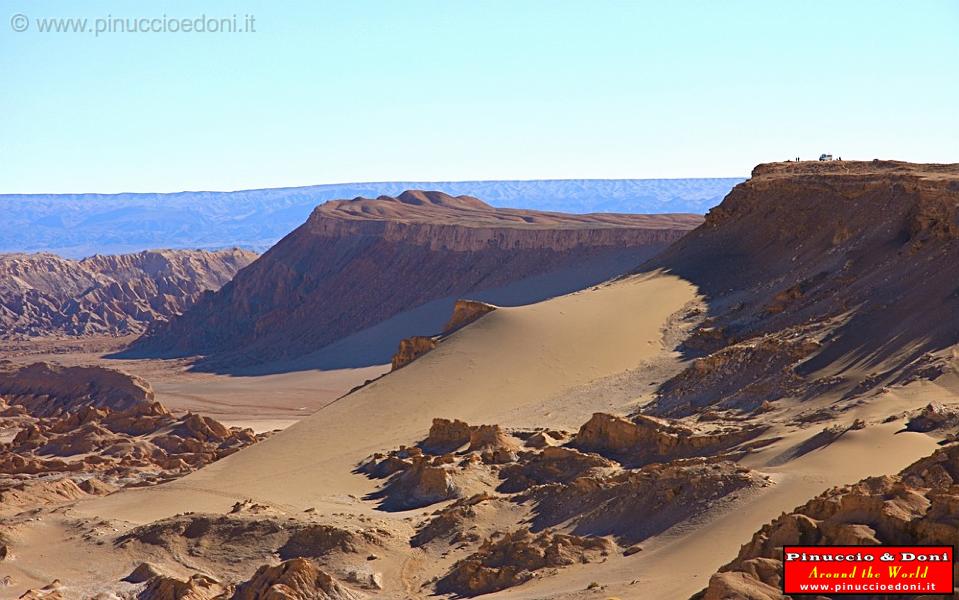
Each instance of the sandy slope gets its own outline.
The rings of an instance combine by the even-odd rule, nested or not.
[[[662,351],[660,329],[669,316],[694,297],[694,287],[672,276],[654,276],[628,280],[529,306],[498,310],[458,333],[427,356],[324,409],[279,434],[254,451],[240,453],[170,485],[118,494],[82,507],[84,513],[144,522],[187,510],[224,510],[237,499],[248,498],[301,508],[325,502],[354,504],[348,495],[360,496],[372,490],[372,484],[362,476],[350,474],[358,462],[373,451],[384,450],[424,437],[432,416],[456,417],[472,422],[495,422],[518,406],[538,403],[562,390],[626,370]]]

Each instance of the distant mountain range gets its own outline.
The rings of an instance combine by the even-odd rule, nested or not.
[[[704,213],[719,202],[742,178],[695,179],[561,180],[353,183],[227,192],[195,192],[167,193],[0,195],[0,208],[5,216],[0,229],[0,252],[27,252],[48,251],[75,258],[101,253],[117,254],[155,248],[220,248],[238,246],[262,252],[306,220],[315,206],[329,200],[396,195],[407,189],[439,190],[452,195],[473,195],[494,206],[574,213],[608,212],[629,213]]]

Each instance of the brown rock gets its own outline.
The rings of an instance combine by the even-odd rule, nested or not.
[[[455,302],[452,315],[444,327],[443,334],[449,334],[473,322],[492,311],[496,310],[496,306],[487,303],[471,300],[464,300],[460,299]]]
[[[604,538],[573,536],[544,531],[535,535],[526,530],[505,533],[501,538],[487,540],[477,551],[468,557],[455,563],[446,576],[437,583],[437,590],[443,593],[455,593],[467,596],[474,596],[494,592],[521,584],[533,577],[533,572],[546,568],[554,568],[593,561],[609,554],[613,548],[613,544]]]
[[[437,344],[436,340],[430,337],[420,336],[415,336],[401,340],[397,351],[393,356],[391,369],[394,371],[406,365],[435,348]]]
[[[434,417],[428,436],[420,445],[424,449],[430,452],[441,454],[458,449],[470,442],[471,434],[471,427],[463,421],[438,418]]]
[[[357,553],[364,542],[363,538],[357,534],[347,530],[329,525],[315,525],[295,532],[278,552],[281,558],[310,557],[322,557],[332,552]]]
[[[953,317],[947,305],[955,298],[955,281],[959,275],[959,210],[955,199],[959,184],[959,164],[919,164],[879,161],[808,161],[757,165],[750,179],[735,187],[720,204],[708,213],[705,223],[643,266],[644,271],[666,270],[693,283],[710,299],[711,313],[701,332],[686,342],[686,349],[700,356],[688,369],[661,385],[650,413],[662,416],[684,416],[717,407],[752,413],[767,401],[788,397],[810,397],[841,389],[845,400],[852,401],[889,386],[919,379],[934,379],[951,368],[938,352],[959,342],[957,330],[941,326]],[[833,372],[851,355],[882,357],[882,371],[812,379],[814,373]]]
[[[954,407],[948,408],[939,403],[933,402],[924,407],[921,411],[907,422],[907,429],[911,431],[926,432],[948,428],[956,427],[959,423],[959,411]]]
[[[733,447],[758,435],[764,430],[760,427],[736,428],[700,433],[689,428],[666,420],[643,415],[636,415],[629,419],[596,412],[591,419],[580,428],[573,441],[576,447],[619,459],[637,465],[669,459],[711,455]]]
[[[615,463],[597,454],[586,453],[570,448],[548,446],[539,453],[526,458],[517,464],[508,466],[499,473],[504,480],[498,490],[504,492],[519,492],[532,486],[548,483],[565,483],[593,472],[613,468]]]
[[[140,600],[218,600],[228,593],[229,587],[209,577],[199,574],[195,574],[185,581],[172,577],[158,575],[148,580],[147,584],[137,597]]]
[[[623,544],[636,544],[692,517],[704,513],[716,502],[736,491],[761,486],[764,480],[761,475],[727,461],[711,459],[686,459],[647,465],[639,469],[628,470],[608,469],[592,469],[568,481],[551,482],[531,487],[517,497],[517,501],[534,503],[532,525],[535,529],[554,527],[574,521],[578,531],[613,535]],[[643,519],[632,518],[638,514],[644,515]]]
[[[318,568],[311,560],[295,558],[273,566],[266,565],[259,568],[249,581],[238,586],[231,600],[359,600],[365,596],[343,586],[331,576]]]
[[[711,579],[704,598],[767,598],[762,594],[778,588],[781,578],[782,546],[787,545],[949,545],[959,538],[959,529],[954,516],[959,509],[959,498],[954,483],[959,477],[959,446],[950,446],[914,463],[897,475],[868,478],[855,484],[831,489],[811,500],[791,513],[783,515],[761,528],[740,551],[738,556]],[[742,596],[727,596],[731,591],[739,590]]]
[[[153,390],[142,379],[117,371],[96,367],[62,367],[41,362],[21,368],[4,361],[0,366],[0,386],[6,390],[8,402],[22,409],[17,418],[22,427],[0,456],[0,491],[4,504],[23,508],[76,500],[86,495],[106,495],[120,487],[150,485],[182,475],[225,456],[262,438],[248,429],[228,428],[212,419],[191,413],[177,420],[154,399]]]
[[[154,392],[148,383],[140,377],[101,367],[65,367],[42,362],[20,367],[4,360],[0,365],[0,391],[10,404],[22,405],[32,416],[42,417],[58,415],[89,407],[128,410],[143,406],[148,406],[154,402]]]

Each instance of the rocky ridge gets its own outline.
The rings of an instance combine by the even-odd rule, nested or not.
[[[121,255],[97,255],[79,260],[71,260],[52,254],[0,254],[0,339],[59,336],[119,335],[141,333],[152,323],[166,320],[180,313],[195,302],[204,292],[218,289],[257,257],[256,253],[235,249],[218,251],[180,250],[157,250]]]
[[[398,196],[328,202],[316,208],[308,220],[217,293],[204,298],[184,315],[152,330],[132,347],[128,355],[210,355],[198,368],[225,369],[303,356],[415,308],[442,301],[429,315],[430,326],[439,331],[455,298],[467,297],[496,303],[499,297],[518,305],[591,285],[622,272],[616,264],[638,264],[698,224],[699,217],[678,215],[574,215],[494,208],[475,198],[409,190]],[[384,342],[389,353],[402,338],[424,333],[422,317]],[[511,289],[509,285],[532,277],[566,273],[554,283]]]
[[[642,268],[666,269],[695,283],[707,297],[710,309],[680,349],[695,362],[660,387],[658,400],[647,410],[658,415],[681,416],[719,408],[748,413],[781,398],[809,398],[834,389],[854,399],[886,386],[939,375],[950,367],[946,350],[959,341],[959,329],[947,316],[959,307],[952,280],[959,262],[959,165],[921,165],[890,161],[763,164],[755,167],[752,178],[736,186],[719,206],[710,211],[705,223]]]

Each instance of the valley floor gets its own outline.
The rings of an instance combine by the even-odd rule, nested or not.
[[[227,426],[249,427],[259,432],[285,428],[320,409],[356,387],[389,371],[389,364],[350,369],[293,371],[271,375],[250,377],[189,371],[191,359],[146,359],[142,360],[108,359],[103,356],[128,345],[133,337],[103,337],[94,339],[41,340],[26,342],[0,342],[0,356],[19,364],[43,361],[65,365],[96,365],[124,371],[142,377],[151,383],[158,400],[175,414],[191,411],[215,418]]]

